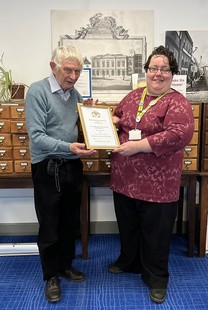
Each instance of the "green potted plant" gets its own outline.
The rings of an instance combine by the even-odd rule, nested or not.
[[[0,101],[7,102],[15,100],[22,100],[24,99],[24,95],[25,87],[29,87],[27,85],[22,83],[18,84],[14,83],[12,76],[12,71],[10,70],[6,70],[3,63],[3,59],[4,53],[1,55],[0,62]]]

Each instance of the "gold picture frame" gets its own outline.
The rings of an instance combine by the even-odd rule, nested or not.
[[[112,114],[110,106],[96,105],[86,105],[78,102],[78,111],[83,132],[85,143],[88,149],[113,149],[119,146],[120,144],[117,131],[112,119]]]

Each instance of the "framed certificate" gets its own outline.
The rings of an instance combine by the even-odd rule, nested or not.
[[[78,110],[83,131],[85,142],[88,149],[114,149],[120,145],[116,128],[112,120],[112,115],[111,110],[109,106],[98,105],[94,106],[93,105],[89,106],[78,102]]]

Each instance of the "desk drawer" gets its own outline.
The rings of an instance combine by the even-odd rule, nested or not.
[[[98,161],[99,163],[98,159],[81,159],[83,164],[83,171],[86,172],[98,172]]]
[[[5,160],[5,161],[0,160],[0,175],[3,174],[12,173],[13,171],[13,162],[8,160],[9,161]]]
[[[12,151],[10,147],[6,147],[4,148],[0,148],[0,159],[9,160],[7,159],[12,159]]]
[[[187,171],[197,171],[197,159],[189,158],[184,158],[183,161],[183,165],[182,170]]]
[[[5,146],[3,147],[11,146],[11,134],[6,133],[4,134],[0,133],[0,147]]]
[[[14,163],[14,172],[19,173],[23,173],[27,172],[27,173],[31,172],[31,162],[28,160],[15,160]]]

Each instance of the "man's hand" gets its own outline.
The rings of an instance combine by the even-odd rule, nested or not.
[[[70,146],[70,151],[75,154],[79,156],[88,155],[92,155],[90,154],[96,153],[96,150],[92,149],[88,150],[87,151],[86,146],[84,143],[80,143],[76,142],[75,143],[71,143]]]
[[[93,105],[96,105],[98,103],[98,99],[97,98],[94,102],[93,99],[94,98],[90,98],[83,101],[84,106],[85,105],[91,105],[89,106]]]

